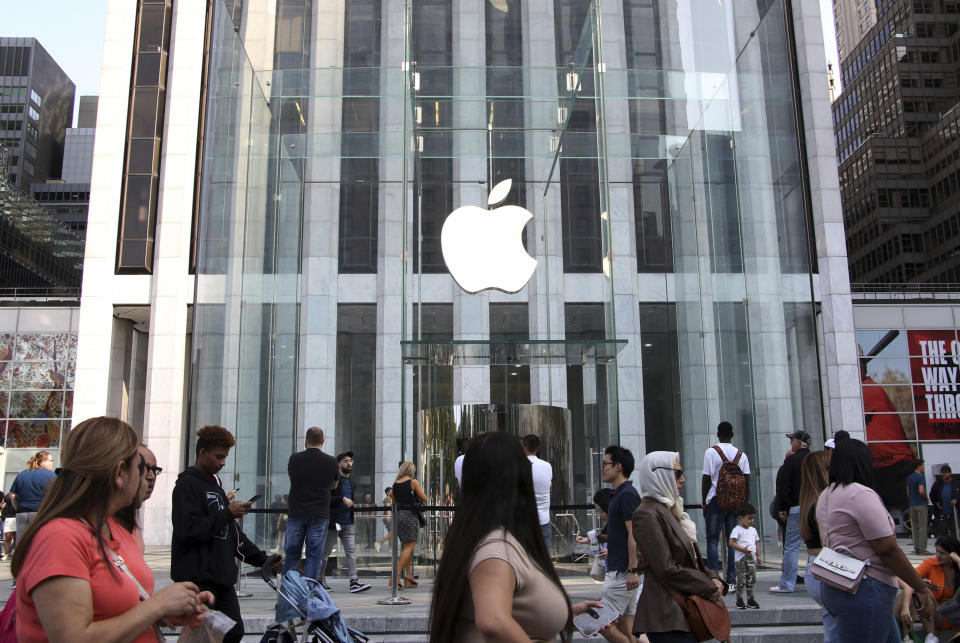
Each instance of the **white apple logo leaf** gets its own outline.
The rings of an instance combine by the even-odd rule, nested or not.
[[[507,197],[512,187],[512,179],[507,179],[495,185],[490,191],[487,202],[488,206],[495,206],[504,201]]]
[[[518,292],[526,285],[536,268],[538,261],[527,253],[522,242],[522,233],[525,226],[534,217],[531,212],[519,206],[509,205],[489,210],[476,206],[463,206],[454,210],[445,220],[441,232],[441,248],[444,260],[451,275],[462,289],[471,294],[487,289],[495,289],[510,293]],[[512,180],[508,179],[499,183],[491,190],[487,201],[491,205],[504,201],[511,188]]]

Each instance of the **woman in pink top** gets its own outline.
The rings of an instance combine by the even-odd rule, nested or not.
[[[163,619],[186,625],[204,609],[203,602],[213,603],[208,592],[200,593],[193,583],[177,583],[142,601],[141,591],[149,597],[154,584],[152,575],[133,537],[112,518],[119,508],[129,505],[144,482],[147,467],[138,451],[138,437],[132,427],[115,418],[98,417],[81,422],[66,435],[62,447],[62,472],[50,485],[34,520],[22,535],[13,558],[12,571],[16,581],[17,633],[20,643],[42,642],[101,643],[124,642],[153,643],[158,639],[152,627]]]
[[[569,626],[572,616],[600,603],[587,601],[571,606],[550,559],[540,527],[530,463],[515,436],[504,432],[488,432],[479,435],[471,441],[463,466],[461,494],[452,523],[444,541],[444,550],[434,583],[430,622],[430,640],[470,643],[492,640],[553,640]]]
[[[835,627],[825,632],[825,643],[868,641],[872,643],[899,643],[901,639],[893,608],[898,589],[898,577],[916,592],[922,606],[920,613],[926,615],[936,610],[936,600],[896,543],[893,521],[876,492],[872,489],[873,477],[872,457],[869,448],[860,440],[846,439],[838,443],[832,455],[829,468],[829,485],[819,496],[816,507],[816,515],[822,545],[871,563],[855,595],[849,594],[824,583],[821,592],[822,606],[835,618]]]

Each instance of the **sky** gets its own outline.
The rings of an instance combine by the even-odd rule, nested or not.
[[[0,0],[0,15],[3,19],[0,25],[0,36],[36,37],[77,86],[76,96],[98,94],[105,16],[106,0]],[[839,69],[832,13],[832,0],[819,0],[824,26],[824,38],[827,62],[833,63],[835,71]],[[839,90],[839,73],[835,75]]]

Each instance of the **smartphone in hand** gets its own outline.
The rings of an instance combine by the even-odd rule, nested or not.
[[[248,500],[247,503],[253,503],[259,500],[262,496],[261,494],[257,494]]]
[[[584,637],[591,637],[617,619],[621,615],[615,610],[604,602],[603,608],[591,608],[574,618],[573,623]]]

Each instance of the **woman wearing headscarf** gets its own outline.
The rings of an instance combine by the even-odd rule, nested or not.
[[[698,640],[692,633],[683,612],[671,594],[671,589],[683,595],[697,595],[720,603],[727,587],[717,574],[703,565],[696,543],[696,527],[684,509],[680,491],[685,481],[678,452],[657,451],[648,454],[640,463],[638,471],[642,502],[632,516],[632,533],[636,541],[642,567],[646,567],[643,587],[638,602],[633,631],[638,635],[644,631],[651,643],[694,643]]]

